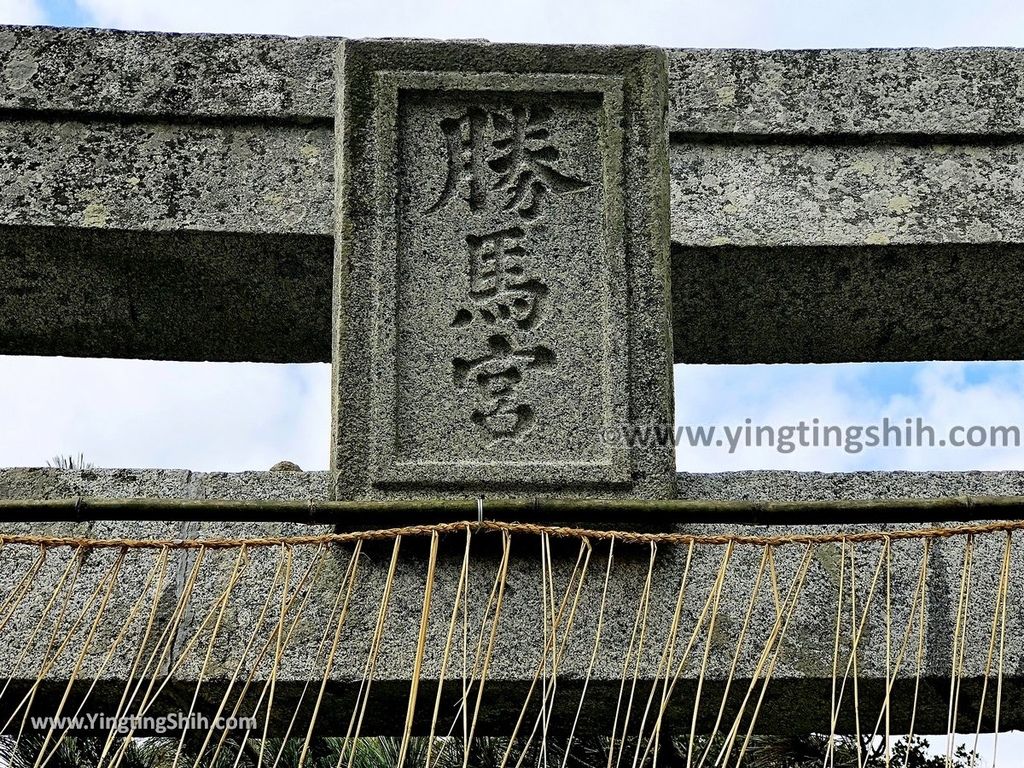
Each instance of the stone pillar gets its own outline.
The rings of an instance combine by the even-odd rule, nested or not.
[[[334,466],[338,498],[479,495],[671,496],[674,484],[673,450],[668,440],[631,440],[632,433],[672,424],[665,54],[651,48],[530,46],[395,40],[345,42],[339,47],[338,74],[334,378]]]

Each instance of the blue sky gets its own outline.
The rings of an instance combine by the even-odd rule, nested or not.
[[[177,31],[249,32],[359,36],[482,37],[523,42],[611,42],[703,47],[846,47],[1000,45],[1022,45],[1024,23],[1016,0],[979,0],[973,3],[954,0],[719,0],[710,3],[697,0],[562,0],[558,2],[531,0],[505,4],[449,0],[425,3],[414,0],[236,0],[0,0],[0,12],[11,22]]]
[[[568,0],[557,3],[527,0],[514,4],[394,1],[254,0],[0,0],[0,22],[163,30],[371,36],[479,37],[527,42],[613,42],[705,47],[826,47],[1024,45],[1024,15],[1013,2],[894,2],[890,0],[767,3],[745,0],[713,2]],[[10,406],[0,425],[0,465],[40,465],[56,453],[81,453],[100,466],[145,466],[227,470],[264,469],[281,459],[292,459],[309,470],[327,467],[329,422],[329,367],[228,364],[182,364],[129,361],[0,358],[0,401]],[[1024,364],[1015,362],[960,364],[928,362],[907,364],[802,366],[676,366],[676,405],[679,424],[736,426],[748,419],[777,427],[817,418],[821,424],[866,425],[921,417],[941,432],[954,425],[1024,424]],[[678,453],[680,469],[703,471],[768,467],[833,470],[876,469],[988,469],[1024,467],[1023,451],[985,448],[929,449],[902,447],[851,452],[813,447],[784,454],[774,449],[682,449]]]

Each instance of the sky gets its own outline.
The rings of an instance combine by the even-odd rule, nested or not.
[[[679,47],[819,48],[828,47],[1024,45],[1024,15],[1015,2],[847,0],[777,2],[636,0],[632,2],[524,0],[514,3],[444,1],[206,0],[0,0],[0,22],[172,31],[467,38],[528,42],[642,43]],[[0,357],[0,466],[39,466],[57,454],[78,455],[98,466],[135,466],[221,470],[265,469],[285,458],[309,470],[327,467],[330,417],[330,373],[327,365],[251,365]],[[904,364],[795,366],[675,366],[676,421],[683,427],[715,425],[719,439],[727,427],[738,432],[748,424],[776,429],[801,423],[856,428],[921,419],[942,439],[954,426],[1024,425],[1024,364],[1015,362],[962,364],[933,362]],[[805,446],[786,452],[772,446],[730,448],[726,439],[721,447],[679,447],[678,468],[693,471],[771,468],[845,471],[863,469],[1012,469],[1024,467],[1024,449],[985,446],[956,448],[894,446],[860,450]]]

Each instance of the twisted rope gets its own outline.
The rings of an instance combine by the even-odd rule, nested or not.
[[[467,521],[315,535],[242,538],[216,537],[197,539],[144,539],[94,538],[29,534],[0,534],[0,545],[28,545],[48,548],[69,547],[88,549],[227,549],[239,547],[255,548],[342,544],[393,539],[397,537],[421,537],[469,531],[473,533],[497,532],[600,541],[614,541],[625,544],[746,545],[778,547],[797,544],[852,543],[935,539],[1024,530],[1024,520],[1016,520],[886,531],[879,530],[817,533],[793,533],[773,536],[729,533],[715,534],[691,534],[679,532],[647,532],[593,529],[515,522],[467,520]]]

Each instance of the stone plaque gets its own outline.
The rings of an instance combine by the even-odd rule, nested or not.
[[[673,447],[630,440],[630,428],[672,423],[671,346],[668,310],[667,145],[663,56],[655,49],[524,46],[408,41],[354,41],[341,44],[339,58],[334,394],[336,495],[340,498],[470,495],[670,496],[674,485]]]

